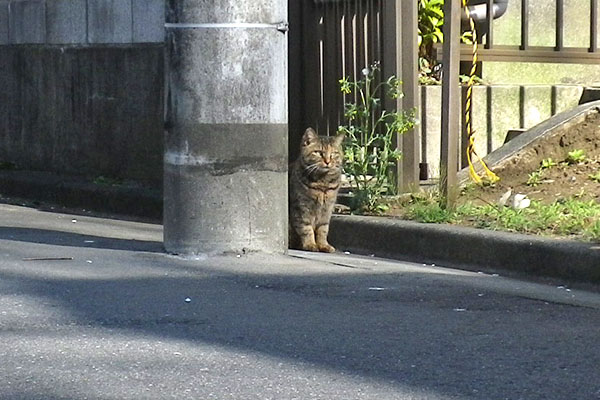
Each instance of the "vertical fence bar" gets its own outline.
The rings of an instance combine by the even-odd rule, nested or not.
[[[319,6],[312,1],[303,1],[303,18],[304,18],[302,30],[303,35],[302,42],[302,47],[304,70],[303,76],[305,95],[305,115],[304,122],[307,126],[303,127],[304,130],[308,125],[318,129],[321,112],[320,106],[321,102],[321,93],[320,46],[318,31],[320,18]]]
[[[440,184],[441,194],[447,208],[454,207],[457,195],[458,137],[459,131],[460,95],[458,82],[460,55],[460,26],[461,9],[459,1],[445,1],[443,10],[445,17],[443,30],[444,34],[443,59],[442,114],[441,150],[440,159]]]
[[[401,0],[401,29],[402,33],[401,42],[402,72],[401,78],[403,83],[403,90],[402,107],[403,111],[409,113],[414,112],[416,116],[418,104],[418,3],[414,1]],[[414,128],[404,134],[402,138],[403,153],[402,162],[402,167],[403,173],[401,182],[399,182],[399,189],[404,192],[413,191],[417,189],[419,185],[420,144],[418,138],[418,130]]]
[[[556,114],[557,112],[557,103],[558,93],[558,89],[556,85],[552,85],[551,88],[551,114],[552,116]]]
[[[564,0],[556,0],[556,42],[555,40],[556,45],[555,50],[560,52],[564,47]]]
[[[349,77],[354,75],[354,54],[353,50],[352,29],[352,15],[348,0],[343,2],[344,25],[343,23],[344,31],[344,75],[345,77]]]
[[[349,35],[351,51],[351,63],[350,72],[353,79],[358,79],[359,70],[358,67],[358,62],[357,62],[359,51],[357,43],[357,32],[356,28],[357,20],[357,1],[350,1],[348,6],[349,10],[349,18],[350,28]]]
[[[301,134],[306,127],[306,89],[304,86],[304,75],[306,72],[304,68],[304,62],[305,56],[302,51],[304,18],[303,5],[304,2],[289,2],[290,30],[288,34],[289,59],[299,61],[290,62],[288,72],[289,130],[289,136],[288,156],[289,160],[295,160],[298,154]]]
[[[598,35],[597,29],[598,17],[598,0],[591,0],[590,23],[590,47],[589,52],[597,52],[598,48],[598,39],[597,35]]]
[[[487,27],[485,47],[487,49],[491,49],[493,46],[493,22],[494,4],[494,0],[487,0],[486,5],[486,21]]]
[[[401,48],[402,44],[402,21],[401,0],[387,0],[382,3],[381,15],[382,35],[382,60],[381,70],[384,77],[393,76],[402,77],[403,65],[402,52]],[[384,103],[386,110],[392,111],[401,109],[402,105],[401,100],[385,98]],[[403,162],[397,162],[395,171],[399,190],[401,189],[401,182],[403,182]],[[396,145],[399,150],[403,151],[402,137],[396,137]]]
[[[357,73],[360,73],[361,70],[368,65],[366,50],[365,36],[364,21],[364,17],[363,4],[364,0],[356,0],[357,7],[356,18],[356,27],[357,53]]]
[[[522,86],[519,86],[519,124],[520,129],[525,129],[525,111],[526,93],[525,86],[520,85]]]
[[[398,0],[387,0],[382,2],[380,17],[381,23],[382,48],[381,71],[383,76],[386,77],[394,75],[398,77],[402,76],[402,58],[399,49],[401,42],[402,33],[401,26],[401,14]],[[392,101],[386,98],[384,102],[385,109],[394,110],[397,106],[398,101]]]
[[[343,97],[339,88],[339,81],[343,76],[343,67],[342,28],[342,8],[339,2],[335,2],[335,7],[335,74],[334,72],[335,78],[331,83],[333,86],[333,90],[335,102],[335,108],[333,130],[332,134],[336,134],[337,129],[342,122],[343,116],[343,107],[344,109]]]
[[[377,15],[375,9],[375,0],[368,0],[368,6],[367,17],[368,25],[367,32],[368,36],[369,52],[369,58],[370,62],[377,61],[381,61],[380,56],[378,49],[377,22]]]
[[[529,46],[529,11],[528,0],[521,0],[521,50],[528,50]]]
[[[420,87],[421,103],[420,125],[421,139],[421,162],[419,166],[420,172],[420,180],[427,180],[429,177],[428,159],[427,152],[428,148],[427,133],[427,122],[428,120],[426,116],[427,98],[425,85]]]
[[[493,136],[493,126],[494,128],[493,122],[494,120],[492,112],[493,112],[492,105],[493,107],[493,90],[491,85],[486,86],[486,113],[487,125],[486,123],[487,129],[487,153],[491,153],[494,149]]]
[[[337,110],[337,91],[334,86],[339,78],[336,75],[337,52],[336,41],[336,15],[335,10],[338,3],[325,3],[324,8],[323,20],[324,28],[324,35],[322,36],[323,46],[322,69],[323,67],[323,114],[325,121],[325,131],[319,134],[332,135],[333,126],[336,126]]]

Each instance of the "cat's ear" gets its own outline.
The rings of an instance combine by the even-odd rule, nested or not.
[[[318,136],[314,129],[310,127],[306,129],[302,138],[302,145],[305,146],[310,145],[308,144],[314,143],[318,141]]]
[[[337,146],[341,146],[345,137],[345,133],[341,132],[342,133],[338,133],[333,140],[334,145]]]

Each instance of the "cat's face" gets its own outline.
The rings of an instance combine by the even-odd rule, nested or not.
[[[341,170],[343,163],[343,157],[342,142],[344,138],[344,134],[339,134],[334,137],[319,137],[312,128],[308,128],[305,132],[302,139],[301,156],[303,158],[304,164],[309,172],[317,171],[323,173],[331,171],[337,171]]]

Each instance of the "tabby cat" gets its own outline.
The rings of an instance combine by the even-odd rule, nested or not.
[[[312,128],[308,128],[302,138],[300,153],[298,159],[290,164],[289,181],[289,242],[291,248],[313,251],[334,252],[335,248],[327,242],[330,219],[340,185],[343,161],[342,142],[345,136],[341,133],[334,137],[319,137]]]

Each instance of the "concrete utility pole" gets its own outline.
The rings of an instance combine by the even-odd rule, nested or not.
[[[169,0],[167,4],[167,106],[164,169],[164,246],[167,251],[180,254],[214,254],[249,251],[284,252],[287,247],[287,162],[288,149],[287,116],[287,0],[222,0],[209,2],[201,0]]]

